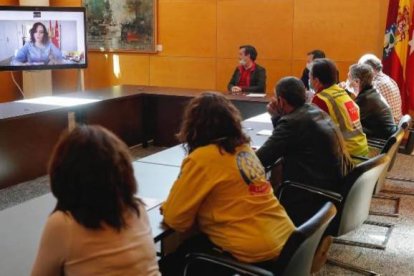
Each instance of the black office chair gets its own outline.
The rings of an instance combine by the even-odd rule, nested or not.
[[[400,198],[393,196],[385,195],[381,193],[387,177],[388,172],[391,170],[397,155],[399,147],[403,139],[404,135],[404,130],[401,126],[395,133],[380,146],[379,144],[375,146],[379,149],[379,154],[385,154],[389,157],[391,161],[385,167],[378,180],[375,190],[373,198],[394,201],[395,203],[394,212],[387,212],[371,211],[370,214],[375,215],[383,216],[398,217],[399,215]],[[353,157],[365,161],[369,159],[368,157]]]
[[[327,230],[326,235],[331,235],[335,237],[334,242],[343,244],[384,250],[394,226],[393,224],[383,223],[368,221],[369,212],[372,195],[376,184],[381,174],[391,159],[386,154],[382,154],[359,164],[345,177],[341,190],[341,194],[335,193],[303,184],[299,183],[285,182],[278,191],[278,196],[283,205],[283,197],[284,193],[295,192],[293,193],[304,192],[318,195],[330,201],[333,200],[339,212]],[[377,244],[358,242],[339,239],[338,237],[342,236],[359,227],[364,223],[388,228],[387,234],[382,244]],[[363,271],[372,275],[377,275],[374,272],[340,262],[332,259],[328,259],[329,262],[345,268],[359,272]],[[342,197],[342,200],[337,200]]]
[[[412,119],[410,115],[406,114],[401,119],[399,124],[399,128],[404,130],[405,134],[407,138],[404,143],[404,140],[399,147],[398,152],[406,155],[411,156],[412,153],[414,149],[414,129],[410,127],[412,122]],[[405,182],[414,183],[414,180],[409,178],[400,177],[389,176],[387,179]],[[392,190],[393,191],[389,190],[387,191],[383,191],[385,192],[402,194],[407,195],[414,195],[414,192],[404,192]]]
[[[400,120],[398,124],[398,129],[403,129],[406,135],[408,132],[408,138],[405,143],[402,143],[399,148],[399,153],[407,154],[410,155],[414,148],[414,134],[413,136],[414,129],[410,128],[412,121],[412,119],[410,115],[406,114]],[[384,146],[387,141],[387,140],[375,138],[369,138],[368,140],[368,144],[373,147],[380,148]]]
[[[198,268],[200,264],[209,264],[209,267],[219,266],[221,270],[224,267],[228,269],[229,275],[252,275],[256,276],[279,275],[310,275],[314,255],[323,234],[336,213],[336,208],[331,202],[327,202],[313,217],[299,227],[293,232],[284,246],[279,257],[272,265],[271,272],[253,265],[240,262],[234,259],[220,255],[216,256],[199,253],[192,253],[187,256],[187,263],[184,271],[184,275],[200,275]]]

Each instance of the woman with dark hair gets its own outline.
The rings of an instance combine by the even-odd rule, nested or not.
[[[50,41],[47,29],[45,25],[40,22],[36,22],[30,30],[30,42],[27,42],[23,47],[19,49],[12,62],[13,65],[18,65],[31,64],[36,65],[53,64],[57,64],[62,63],[63,59],[62,52]]]
[[[147,215],[142,202],[133,196],[137,191],[137,185],[127,147],[113,134],[101,127],[93,126],[81,126],[62,136],[55,149],[49,167],[50,183],[52,192],[57,200],[56,206],[47,221],[41,240],[37,257],[31,275],[71,275],[159,275],[152,235]]]
[[[283,208],[275,197],[270,183],[266,180],[264,168],[249,145],[249,139],[242,131],[240,114],[233,104],[221,94],[208,92],[194,98],[189,104],[186,109],[178,138],[180,142],[184,143],[189,153],[182,163],[180,176],[174,184],[166,201],[162,207],[165,223],[176,231],[185,232],[195,227],[204,235],[186,242],[174,253],[161,262],[161,270],[164,275],[176,275],[183,265],[182,261],[187,252],[193,250],[207,250],[212,247],[218,248],[239,260],[250,263],[260,263],[277,258],[283,246],[294,229],[294,226]]]

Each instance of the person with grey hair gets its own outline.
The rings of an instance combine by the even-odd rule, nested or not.
[[[374,72],[371,66],[364,64],[355,64],[350,66],[348,75],[348,79],[352,88],[353,88],[357,95],[355,102],[359,106],[361,123],[365,134],[370,138],[388,139],[397,129],[390,107],[385,101],[385,100],[373,86],[372,83],[374,76]]]
[[[381,60],[376,56],[372,54],[366,54],[359,59],[358,64],[366,64],[370,66],[373,70],[374,75],[373,78],[373,85],[377,90],[385,99],[389,105],[391,109],[394,120],[398,122],[402,116],[402,105],[400,91],[398,86],[396,82],[382,71],[383,67]]]

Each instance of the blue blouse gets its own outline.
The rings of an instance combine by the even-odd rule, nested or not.
[[[28,42],[20,49],[19,49],[13,61],[14,64],[25,63],[44,64],[48,64],[52,60],[55,62],[61,63],[63,59],[62,53],[53,43],[49,42],[43,48],[39,48],[35,46],[33,42]]]

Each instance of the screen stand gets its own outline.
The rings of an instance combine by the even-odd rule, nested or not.
[[[38,71],[23,71],[23,90],[25,94],[25,98],[27,99],[45,96],[52,96],[52,77],[51,70],[40,70]]]
[[[85,90],[84,72],[84,69],[78,69],[78,90],[84,92]]]

